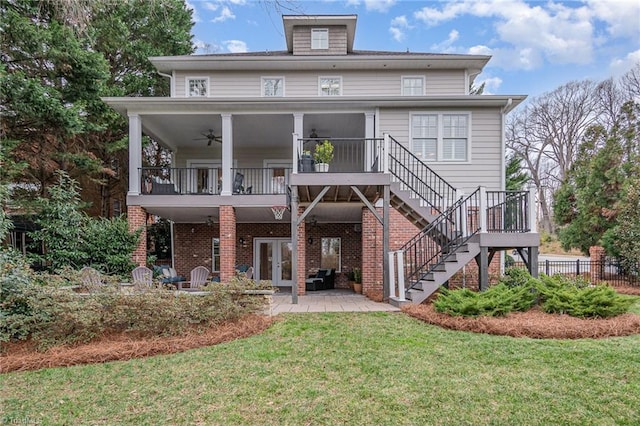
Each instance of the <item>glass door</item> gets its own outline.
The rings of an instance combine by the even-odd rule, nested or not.
[[[263,280],[272,280],[272,285],[277,286],[288,287],[292,286],[292,245],[290,239],[256,239],[254,243],[254,259],[256,279]]]

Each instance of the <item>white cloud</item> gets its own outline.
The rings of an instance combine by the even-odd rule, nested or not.
[[[640,36],[639,26],[640,18],[640,3],[636,0],[618,0],[614,3],[610,2],[589,0],[587,4],[595,19],[605,22],[607,25],[607,32],[614,37],[628,37],[638,39]]]
[[[365,6],[367,11],[387,12],[396,2],[396,0],[364,0]]]
[[[488,95],[495,94],[503,83],[502,79],[498,77],[482,77],[482,73],[481,75],[475,78],[474,85],[475,87],[479,87],[483,84],[485,85],[484,89],[483,94]]]
[[[591,62],[594,56],[593,47],[596,39],[594,25],[589,18],[593,13],[585,6],[577,7],[568,7],[558,3],[537,3],[529,4],[519,0],[496,2],[483,0],[477,1],[464,0],[456,2],[445,3],[440,7],[425,7],[415,12],[414,17],[428,26],[435,26],[465,15],[482,18],[495,19],[494,26],[499,39],[492,42],[494,55],[507,55],[493,63],[501,62],[515,68],[533,69],[543,64],[545,60],[551,63],[562,63],[585,64]]]
[[[228,0],[229,2],[230,3],[234,5],[242,6],[247,4],[247,1],[245,0]]]
[[[400,16],[396,17],[391,21],[391,25],[395,27],[406,28],[410,28],[407,19],[405,15]]]
[[[224,6],[220,12],[220,15],[213,19],[212,22],[217,23],[218,23],[226,21],[230,19],[235,19],[236,17],[228,6]]]
[[[215,11],[216,11],[220,8],[219,4],[217,4],[210,2],[204,2],[203,5],[206,10]]]
[[[470,48],[469,48],[467,53],[473,55],[489,55],[489,56],[493,55],[493,49],[490,48],[484,45],[477,45]]]
[[[399,28],[393,27],[389,27],[389,31],[395,41],[399,42],[403,41],[406,37],[404,32]]]
[[[223,42],[224,45],[229,52],[234,53],[244,53],[248,51],[248,48],[246,42],[239,40],[228,40]]]
[[[614,58],[611,62],[609,66],[613,75],[620,76],[624,74],[631,69],[637,64],[640,63],[640,49],[630,52],[623,58]]]
[[[192,10],[192,21],[195,23],[201,22],[201,19],[199,15],[197,10],[193,4],[186,0],[185,5],[188,10]]]
[[[430,47],[434,52],[443,53],[452,53],[457,51],[453,44],[459,37],[459,32],[454,29],[449,34],[447,40],[440,43],[434,44]]]

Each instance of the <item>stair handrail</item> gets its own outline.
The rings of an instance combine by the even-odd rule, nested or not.
[[[404,256],[404,269],[403,273],[406,291],[417,285],[423,277],[445,262],[448,256],[454,254],[457,249],[468,242],[470,238],[480,231],[479,215],[481,192],[480,187],[471,194],[460,199],[454,203],[419,233],[400,248]]]
[[[407,148],[389,135],[390,142],[388,160],[389,158],[389,171],[396,181],[405,185],[408,189],[425,202],[433,209],[440,213],[447,209],[448,204],[453,202],[456,197],[456,189]]]

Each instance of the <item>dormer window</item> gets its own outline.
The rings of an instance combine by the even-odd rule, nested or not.
[[[187,77],[186,82],[188,97],[207,97],[209,92],[209,79],[206,77]]]
[[[315,49],[319,50],[324,48],[325,50],[329,48],[329,40],[328,29],[315,28],[311,30],[311,49]]]

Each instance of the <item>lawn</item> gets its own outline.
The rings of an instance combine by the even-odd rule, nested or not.
[[[519,339],[444,330],[398,313],[288,314],[262,335],[174,355],[93,365],[0,375],[0,423],[6,423],[140,425],[178,424],[292,424],[350,424],[474,424],[547,424],[640,424],[640,336],[594,340],[543,340]]]

